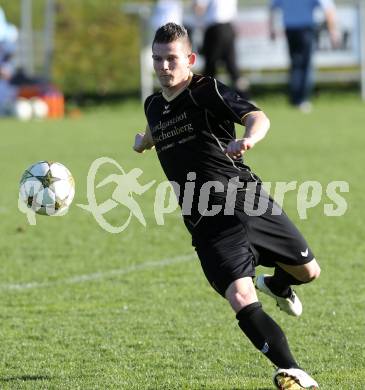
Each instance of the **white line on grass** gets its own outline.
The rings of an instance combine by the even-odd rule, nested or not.
[[[98,272],[90,274],[79,275],[57,281],[47,282],[36,282],[22,283],[0,284],[0,290],[5,291],[9,291],[13,290],[19,291],[63,285],[68,284],[76,284],[85,282],[94,281],[116,276],[128,274],[133,272],[142,271],[147,269],[163,267],[192,260],[197,256],[192,253],[190,254],[182,255],[171,258],[168,258],[155,261],[147,261],[140,264],[132,265],[128,267],[101,272]]]

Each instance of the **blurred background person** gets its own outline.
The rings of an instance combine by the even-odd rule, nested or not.
[[[236,35],[234,29],[233,23],[238,11],[237,4],[237,0],[193,0],[194,11],[198,18],[198,24],[202,24],[204,30],[203,43],[201,53],[204,57],[205,63],[203,74],[207,76],[216,77],[218,63],[221,62],[224,64],[232,83],[232,87],[241,92],[247,92],[248,86],[248,81],[244,78],[240,76],[236,58],[235,45]]]
[[[312,108],[310,101],[313,85],[313,67],[312,57],[314,46],[316,25],[314,15],[315,8],[322,7],[324,14],[332,45],[336,47],[339,42],[336,26],[335,15],[335,3],[331,0],[271,0],[270,5],[270,13],[269,26],[271,39],[275,40],[277,32],[275,26],[275,17],[274,12],[279,9],[282,13],[290,60],[289,87],[289,94],[290,102],[304,112],[310,112]]]
[[[183,24],[183,4],[181,0],[156,0],[153,8],[151,17],[150,24],[152,31],[156,31],[160,27],[165,24],[171,22],[179,24]]]
[[[190,37],[192,36],[194,28],[194,21],[192,16],[188,14],[184,13],[184,2],[181,0],[155,0],[151,15],[150,22],[150,32],[153,36],[156,30],[163,25],[172,22],[180,25],[184,25],[187,30]],[[150,39],[152,42],[152,35]]]
[[[18,30],[14,25],[7,23],[7,21],[3,10],[0,6],[0,115],[11,115],[17,95],[17,87],[12,84],[12,79],[15,73],[15,62],[14,58],[16,50],[18,38]]]

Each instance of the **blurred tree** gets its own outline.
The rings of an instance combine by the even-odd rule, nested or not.
[[[53,80],[62,87],[66,93],[81,92],[104,94],[122,92],[139,89],[139,54],[138,50],[139,44],[138,21],[121,13],[121,0],[90,0],[86,1],[74,0],[58,0],[57,6],[54,64],[53,69]]]
[[[122,4],[128,2],[124,0],[56,0],[55,46],[52,69],[53,80],[66,94],[78,94],[82,93],[105,94],[133,91],[139,89],[139,27],[137,18],[122,13]],[[18,26],[20,25],[20,0],[3,0],[0,5],[4,10],[8,20]],[[44,10],[45,0],[33,0],[33,28],[39,31],[44,28]]]

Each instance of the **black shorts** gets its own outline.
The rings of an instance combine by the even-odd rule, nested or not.
[[[300,265],[310,262],[314,256],[305,239],[284,212],[259,185],[253,198],[248,199],[244,196],[236,202],[233,215],[225,215],[221,213],[214,216],[204,216],[194,220],[190,217],[184,217],[185,223],[192,236],[192,243],[198,255],[204,272],[209,282],[215,290],[224,296],[227,288],[233,281],[243,277],[255,277],[255,266],[261,265],[268,267],[274,267],[279,262],[290,265]],[[260,200],[267,203],[266,211],[259,215],[253,210]]]

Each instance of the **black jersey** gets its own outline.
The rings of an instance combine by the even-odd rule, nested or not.
[[[230,141],[236,138],[234,123],[241,124],[244,116],[248,113],[260,109],[245,100],[238,94],[213,78],[194,74],[188,87],[175,98],[169,101],[165,99],[161,92],[155,93],[146,99],[144,108],[147,120],[161,165],[168,179],[178,183],[183,190],[189,172],[194,172],[196,176],[196,184],[197,188],[208,181],[217,181],[223,184],[226,190],[229,179],[237,177],[242,181],[252,181],[254,177],[251,173],[250,168],[244,164],[242,159],[233,160],[223,152]],[[181,199],[178,200],[181,206]]]

